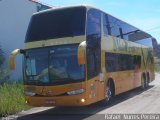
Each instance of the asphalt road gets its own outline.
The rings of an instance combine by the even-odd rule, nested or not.
[[[105,116],[107,114],[135,114],[139,113],[143,114],[148,114],[153,113],[160,114],[160,74],[156,74],[156,80],[151,83],[150,82],[150,86],[147,90],[143,91],[139,88],[120,95],[115,97],[115,98],[110,104],[106,105],[99,103],[94,104],[86,107],[44,107],[34,108],[30,110],[21,112],[16,119],[21,120],[36,120],[34,119],[41,120],[67,120],[78,120],[82,119],[89,120],[97,120],[106,119]]]

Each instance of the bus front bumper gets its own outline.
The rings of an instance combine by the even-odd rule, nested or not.
[[[52,97],[46,97],[32,96],[33,97],[29,96],[25,96],[26,104],[30,105],[31,106],[83,106],[88,105],[85,97],[83,96],[85,95],[71,95],[73,96],[68,96]]]

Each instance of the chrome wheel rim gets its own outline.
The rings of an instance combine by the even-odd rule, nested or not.
[[[107,87],[106,92],[106,97],[108,101],[110,100],[112,93],[110,87]]]

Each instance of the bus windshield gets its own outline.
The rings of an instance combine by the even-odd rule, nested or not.
[[[39,84],[43,85],[48,84],[61,84],[66,83],[79,82],[83,80],[84,80],[84,76],[85,72],[84,65],[79,65],[77,59],[77,53],[78,45],[67,45],[59,47],[42,48],[30,50],[28,50],[26,55],[25,62],[25,82],[28,84]]]
[[[84,35],[85,33],[85,24],[86,12],[86,8],[84,7],[76,7],[72,8],[60,9],[52,10],[40,13],[33,15],[28,29],[25,42],[29,42],[43,40],[58,38],[69,37]]]

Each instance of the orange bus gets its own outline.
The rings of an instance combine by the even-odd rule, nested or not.
[[[80,5],[80,6],[65,7],[47,10],[33,14],[27,31],[24,49],[17,49],[12,52],[10,58],[10,69],[14,70],[14,59],[17,54],[24,54],[23,70],[25,98],[27,104],[33,106],[85,106],[100,101],[110,101],[114,96],[119,94],[141,86],[143,89],[147,88],[149,82],[155,79],[152,48],[135,42],[152,38],[152,36],[100,10],[93,7]]]

